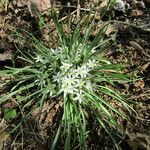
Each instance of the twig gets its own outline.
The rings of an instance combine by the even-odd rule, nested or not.
[[[64,18],[63,16],[62,18],[57,21],[60,22],[66,19],[68,17],[67,14]],[[75,14],[77,11],[76,9],[75,11],[74,11],[71,13],[69,14],[71,15]]]
[[[150,122],[150,119],[142,118],[138,116],[136,117],[135,118],[142,121],[146,121]]]
[[[77,21],[80,20],[80,8],[81,8],[80,4],[80,0],[78,0],[77,3]]]
[[[142,26],[137,26],[133,24],[131,24],[127,22],[119,21],[115,20],[111,20],[107,22],[112,23],[116,23],[126,25],[131,27],[135,29],[139,32],[140,30],[144,32],[149,32],[150,34],[150,30],[148,29],[146,30],[143,26],[141,27]]]
[[[95,13],[97,11],[93,11],[93,9],[87,8],[83,8],[80,6],[81,7],[76,6],[78,7],[71,5],[65,5],[57,6],[58,5],[54,6],[57,8],[61,7],[59,8],[73,8],[78,9],[79,7],[80,11],[83,10],[81,11],[86,11]],[[50,7],[40,12],[43,13],[51,9],[52,7],[51,5]]]

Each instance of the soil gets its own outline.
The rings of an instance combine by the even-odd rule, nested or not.
[[[69,11],[77,19],[84,17],[92,7],[96,14],[96,21],[95,25],[97,30],[103,24],[110,21],[110,25],[106,33],[106,37],[111,38],[116,37],[105,51],[104,49],[104,55],[114,62],[128,62],[129,65],[127,71],[132,73],[138,75],[139,80],[137,80],[132,83],[121,86],[119,88],[122,93],[129,95],[129,99],[136,102],[133,106],[136,112],[130,122],[126,122],[124,126],[125,130],[126,136],[120,143],[122,150],[150,150],[150,0],[131,1],[125,0],[123,1],[127,3],[127,7],[125,11],[115,9],[111,9],[105,12],[105,15],[102,16],[100,12],[103,11],[104,5],[105,7],[104,1],[100,0],[94,1],[95,0],[84,1],[80,4],[80,8],[76,1],[60,1],[58,0],[52,4],[57,8],[59,15],[59,20],[65,24],[66,17]],[[24,149],[31,150],[29,149],[44,150],[49,149],[51,143],[50,142],[54,137],[55,130],[58,128],[56,123],[61,115],[61,103],[51,103],[45,102],[42,115],[39,115],[39,110],[35,108],[30,116],[23,121],[18,117],[12,121],[6,121],[3,116],[3,108],[12,108],[20,111],[12,99],[0,107],[0,149],[18,149],[16,150]],[[17,51],[15,44],[24,46],[24,43],[14,36],[14,31],[17,29],[23,29],[31,33],[39,39],[42,39],[45,44],[51,47],[55,46],[57,43],[57,38],[55,34],[55,27],[48,12],[39,9],[36,11],[42,11],[42,16],[47,27],[41,25],[37,16],[26,3],[20,3],[16,0],[10,0],[6,10],[0,1],[0,69],[4,70],[4,66],[13,66],[14,64],[13,60]],[[93,132],[91,135],[91,139],[89,139],[89,149],[96,150],[105,149],[110,150],[115,148],[108,137],[104,133],[100,136],[95,126]],[[0,78],[0,94],[1,96],[5,95],[6,89],[1,85],[10,81],[9,77],[4,78]],[[21,120],[22,124],[16,132],[12,134],[6,132],[2,132],[6,129],[9,130],[14,128]],[[63,149],[61,143],[58,149]],[[91,33],[93,37],[96,31]],[[40,126],[38,123],[40,118]],[[52,36],[49,36],[49,32]],[[71,149],[76,149],[75,147]],[[18,65],[20,65],[18,61]]]

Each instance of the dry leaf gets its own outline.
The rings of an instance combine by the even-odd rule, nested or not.
[[[6,53],[0,54],[0,61],[4,61],[8,59],[12,59],[12,53],[13,52],[9,51],[4,52]]]
[[[138,80],[140,81],[136,81],[134,84],[134,87],[138,88],[142,88],[146,85],[145,84],[143,80]]]
[[[41,12],[47,10],[50,6],[50,1],[48,0],[28,0],[28,1],[27,5],[31,14],[31,15],[36,16],[37,14],[37,12]]]
[[[133,150],[149,150],[150,148],[150,143],[149,145],[150,137],[144,134],[136,133],[137,134],[132,133],[132,134],[127,135],[129,136],[129,140],[128,138],[127,142],[131,148]]]
[[[140,51],[143,51],[143,49],[138,43],[134,41],[130,41],[129,44],[134,48]]]
[[[5,130],[7,127],[7,126],[6,122],[3,118],[0,123],[0,144],[7,140],[9,137],[9,133],[6,133]]]
[[[107,35],[109,35],[117,32],[119,30],[113,25],[109,25],[105,33]]]

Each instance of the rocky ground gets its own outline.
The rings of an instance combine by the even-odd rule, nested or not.
[[[18,28],[23,29],[34,34],[38,38],[42,39],[47,45],[53,47],[57,42],[55,35],[55,27],[52,22],[50,17],[48,11],[53,5],[58,11],[60,21],[64,22],[65,26],[65,20],[68,12],[71,11],[71,15],[75,17],[77,20],[84,17],[91,8],[93,12],[96,12],[96,29],[100,28],[103,23],[111,22],[106,32],[106,37],[111,38],[115,37],[115,40],[112,40],[112,44],[104,51],[104,55],[115,62],[128,62],[129,64],[128,71],[130,71],[137,75],[140,79],[131,84],[125,84],[124,87],[120,87],[121,92],[128,95],[130,99],[136,102],[134,108],[137,113],[130,122],[125,123],[125,129],[126,135],[125,139],[121,142],[122,150],[150,150],[150,0],[126,0],[111,9],[107,10],[103,16],[101,14],[105,9],[106,5],[105,1],[99,0],[95,0],[83,1],[82,3],[78,3],[74,0],[62,1],[51,1],[51,4],[47,3],[48,1],[44,0],[43,3],[38,0],[37,1],[33,0],[11,0],[4,6],[0,1],[0,69],[2,69],[6,66],[13,66],[13,57],[16,52],[15,44],[21,44],[19,39],[14,36],[14,30]],[[8,128],[12,128],[21,120],[17,119],[13,122],[4,120],[3,109],[6,108],[14,108],[19,109],[13,102],[13,100],[11,100],[0,107],[0,149],[36,149],[42,150],[49,148],[49,142],[51,139],[56,127],[55,122],[59,119],[56,114],[61,114],[61,104],[49,104],[48,102],[44,104],[44,113],[41,117],[41,127],[37,126],[36,122],[38,118],[38,110],[35,110],[32,114],[21,126],[16,134],[11,134],[3,131]],[[90,149],[94,150],[105,149],[115,149],[110,143],[109,139],[103,135],[101,137],[102,144],[97,138],[95,141],[90,140]],[[5,93],[2,85],[10,80],[8,77],[0,79],[0,93],[1,97]],[[38,18],[37,12],[41,11],[46,27],[42,25]],[[93,37],[96,31],[91,34]],[[36,6],[36,11],[32,8]],[[53,34],[53,36],[49,36],[49,34]]]

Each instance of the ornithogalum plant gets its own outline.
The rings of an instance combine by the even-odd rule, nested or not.
[[[101,50],[104,45],[108,44],[109,40],[104,40],[103,36],[107,27],[107,26],[102,27],[95,37],[92,39],[88,39],[94,26],[94,19],[91,24],[87,18],[84,22],[79,22],[74,29],[71,29],[71,20],[69,18],[67,32],[64,32],[62,24],[58,22],[57,14],[52,13],[52,17],[56,27],[56,31],[58,35],[59,44],[53,48],[44,46],[44,44],[31,35],[32,39],[31,47],[35,47],[29,52],[18,49],[20,54],[17,58],[24,62],[24,66],[19,68],[13,67],[8,67],[0,72],[0,76],[12,76],[12,79],[15,83],[7,96],[2,97],[0,100],[0,105],[13,96],[29,93],[17,102],[24,105],[22,107],[31,107],[33,103],[39,104],[42,110],[44,101],[49,99],[50,103],[58,98],[62,102],[63,112],[60,122],[58,122],[59,126],[54,140],[51,145],[51,149],[55,149],[58,141],[60,137],[65,137],[65,142],[64,149],[67,150],[71,149],[72,141],[78,145],[79,149],[86,150],[87,149],[87,138],[90,132],[86,128],[88,124],[88,114],[95,119],[98,125],[106,130],[106,131],[114,141],[113,135],[109,131],[110,128],[120,131],[121,127],[114,116],[122,117],[124,119],[128,119],[127,115],[123,111],[119,111],[111,105],[110,98],[117,102],[117,104],[125,110],[130,111],[131,108],[127,101],[116,88],[115,84],[120,82],[122,83],[130,81],[127,75],[122,71],[124,66],[120,64],[115,64],[105,58],[101,54]],[[105,99],[103,95],[107,95],[110,99]]]

